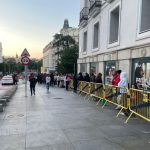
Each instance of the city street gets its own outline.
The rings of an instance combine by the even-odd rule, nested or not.
[[[117,111],[111,107],[107,105],[104,109],[95,107],[95,102],[86,100],[83,97],[73,93],[70,91],[66,92],[64,88],[51,87],[49,94],[46,90],[46,86],[45,88],[44,85],[37,85],[36,90],[36,96],[30,96],[29,85],[28,86],[28,97],[25,97],[24,87],[24,83],[19,83],[16,93],[10,101],[4,112],[0,114],[0,150],[142,150],[150,150],[150,124],[138,118],[132,118],[128,124],[124,124],[126,117],[122,116],[116,118]]]

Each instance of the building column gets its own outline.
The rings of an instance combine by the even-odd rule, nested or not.
[[[87,72],[89,75],[90,71],[90,63],[87,63]]]
[[[131,69],[132,65],[132,64],[130,60],[128,59],[126,60],[119,60],[119,69],[123,71],[121,72],[126,72],[127,76],[127,79],[130,84],[131,82],[131,73],[132,69],[131,71],[132,67]]]
[[[78,73],[81,72],[80,67],[81,69],[80,64],[79,62],[77,65],[77,71]]]

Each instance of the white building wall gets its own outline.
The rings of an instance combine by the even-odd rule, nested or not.
[[[110,3],[106,3],[100,8],[100,12],[96,15],[91,17],[89,12],[89,16],[88,20],[83,20],[83,22],[80,22],[79,29],[79,58],[78,62],[79,64],[84,63],[86,63],[88,72],[89,72],[90,63],[93,57],[98,57],[98,72],[102,72],[104,75],[104,65],[106,61],[110,61],[114,60],[117,61],[117,65],[118,69],[121,69],[127,72],[127,75],[130,83],[131,79],[132,69],[132,59],[139,58],[150,57],[150,31],[148,31],[144,33],[139,34],[140,21],[141,15],[141,4],[142,0],[112,0],[114,1]],[[113,9],[117,7],[119,4],[120,10],[120,18],[119,35],[119,39],[117,43],[109,44],[109,40],[110,18],[110,13]],[[98,21],[100,26],[99,29],[99,45],[97,49],[93,49],[93,34],[94,24]],[[87,32],[87,51],[83,53],[83,35],[86,30]],[[81,8],[85,7],[84,3],[85,1],[84,0],[80,0]]]
[[[94,18],[89,18],[88,23],[88,25],[84,27],[84,28],[80,26],[79,37],[80,46],[80,50],[84,49],[83,48],[83,34],[87,29],[88,33],[88,46],[87,44],[88,49],[86,55],[81,53],[80,52],[79,58],[98,54],[106,52],[108,52],[121,49],[128,47],[136,46],[141,44],[148,43],[149,43],[150,39],[150,38],[145,38],[144,34],[143,33],[143,37],[138,37],[137,33],[138,29],[139,22],[140,16],[138,16],[139,12],[139,5],[141,0],[115,0],[115,1],[109,4],[104,5],[99,15],[98,15]],[[114,46],[108,44],[109,32],[109,10],[113,9],[114,7],[118,5],[119,3],[121,8],[120,17],[121,18],[120,25],[120,31],[119,36],[120,34],[119,44]],[[93,27],[94,25],[98,20],[100,24],[100,31],[99,36],[100,34],[99,46],[99,50],[98,48],[95,52],[92,47],[93,45]],[[83,0],[81,0],[81,3],[83,3]]]

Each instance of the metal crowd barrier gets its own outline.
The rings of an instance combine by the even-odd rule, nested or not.
[[[84,97],[89,96],[99,98],[99,100],[97,104],[96,103],[97,107],[101,101],[103,101],[102,106],[103,109],[107,103],[109,103],[120,107],[120,110],[116,117],[118,117],[123,110],[126,111],[130,112],[129,116],[125,122],[126,123],[127,123],[133,114],[134,114],[140,117],[149,122],[150,122],[150,92],[141,90],[133,89],[132,88],[128,90],[127,88],[123,88],[111,85],[106,85],[98,83],[88,82],[83,81],[79,81],[78,86],[78,91],[80,92],[80,96],[83,93],[87,95]]]
[[[80,93],[82,90],[82,85],[83,81],[78,81],[77,91]]]
[[[90,91],[90,82],[82,82],[82,89],[80,95],[83,93],[87,95],[85,96],[89,95]]]
[[[150,92],[142,90],[139,90],[131,88],[129,91],[130,95],[130,100],[129,109],[131,113],[129,117],[127,118],[126,123],[127,123],[129,119],[130,119],[133,114],[134,114],[140,117],[149,122],[150,122]]]

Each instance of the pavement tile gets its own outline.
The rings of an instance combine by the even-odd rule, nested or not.
[[[27,149],[29,147],[36,147],[41,146],[52,145],[56,144],[69,143],[69,142],[67,138],[64,133],[60,130],[50,130],[52,131],[39,132],[28,134],[26,136],[26,145]]]
[[[36,90],[36,95],[31,97],[28,85],[28,97],[25,97],[24,89],[24,85],[20,83],[16,93],[8,104],[6,108],[4,113],[0,113],[0,150],[110,150],[149,150],[150,135],[149,124],[145,122],[138,118],[136,119],[130,119],[128,124],[124,124],[126,117],[124,116],[119,116],[117,119],[116,116],[117,112],[113,107],[108,105],[103,109],[100,107],[95,107],[96,103],[91,100],[91,101],[84,100],[84,96],[79,96],[69,91],[68,93],[65,89],[57,88],[55,87],[51,88],[48,94],[44,85],[37,85]],[[63,99],[56,99],[61,98]]]
[[[74,144],[76,150],[126,150],[126,149],[118,144],[114,143],[104,139],[100,140],[83,140],[76,142],[73,143],[73,146]]]
[[[84,128],[68,129],[64,130],[65,135],[66,135],[71,142],[84,140],[88,140],[101,139],[106,138],[106,135],[102,132],[97,127],[93,126],[93,127]]]
[[[25,136],[23,135],[10,135],[6,136],[0,136],[0,150],[26,150],[24,149],[25,147]]]

